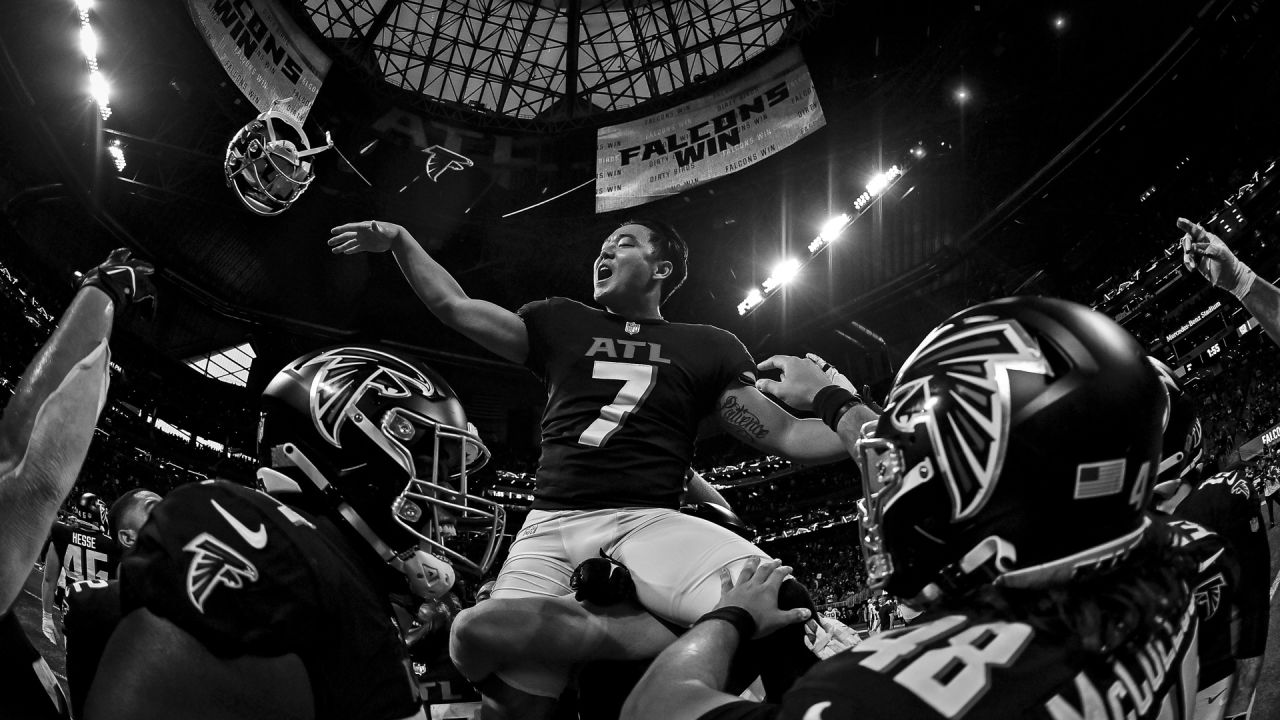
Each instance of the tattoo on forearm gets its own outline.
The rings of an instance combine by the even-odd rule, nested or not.
[[[769,430],[760,419],[744,405],[738,402],[737,398],[730,396],[724,400],[721,409],[721,415],[726,422],[731,425],[734,431],[746,437],[759,440],[768,435]]]

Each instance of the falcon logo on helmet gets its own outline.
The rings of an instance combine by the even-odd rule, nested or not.
[[[189,599],[199,612],[204,613],[204,605],[212,591],[222,584],[233,589],[242,588],[246,582],[256,582],[259,576],[257,569],[248,559],[222,541],[207,533],[201,533],[186,544],[183,549],[194,554],[188,567],[187,578],[187,591]]]
[[[341,448],[340,433],[345,422],[358,413],[357,407],[367,392],[374,391],[385,397],[402,398],[418,395],[428,398],[438,397],[438,393],[432,381],[411,365],[393,356],[368,349],[352,348],[341,348],[333,351],[323,353],[308,361],[305,366],[321,364],[312,381],[310,398],[311,414],[317,430],[323,438],[335,447]]]
[[[1048,376],[1053,373],[1035,341],[1014,321],[975,316],[934,329],[903,367],[936,366],[942,371],[897,384],[887,403],[893,424],[906,433],[924,423],[933,446],[938,449],[936,458],[952,499],[953,521],[969,518],[983,507],[1000,473],[1007,446],[1010,419],[1009,371],[1015,370]]]

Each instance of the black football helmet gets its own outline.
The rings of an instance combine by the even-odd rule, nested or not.
[[[80,523],[100,531],[105,531],[107,524],[108,507],[94,492],[83,492],[72,505],[70,509],[71,516]]]
[[[468,477],[487,462],[490,455],[446,380],[422,363],[376,347],[345,345],[307,354],[281,369],[264,391],[258,450],[263,464],[296,480],[305,492],[319,492],[331,507],[368,542],[381,557],[412,576],[419,569],[402,567],[422,549],[480,577],[492,564],[506,520],[502,506],[471,493]],[[447,575],[426,595],[441,596],[452,584],[452,568],[432,566],[432,559],[421,556],[427,572]]]
[[[1162,456],[1157,479],[1156,492],[1160,494],[1171,486],[1184,481],[1195,481],[1204,461],[1204,436],[1195,401],[1185,390],[1173,371],[1168,365],[1153,357],[1148,357],[1149,361],[1164,385],[1170,397],[1170,415],[1164,434]]]
[[[984,303],[957,314],[933,330],[910,356],[896,377],[883,414],[857,446],[864,490],[860,521],[870,585],[906,599],[958,592],[989,582],[1022,587],[1058,583],[1082,569],[1118,560],[1140,541],[1149,522],[1144,516],[1159,463],[1162,433],[1169,411],[1168,395],[1138,342],[1110,318],[1081,305],[1047,298],[1019,297]]]

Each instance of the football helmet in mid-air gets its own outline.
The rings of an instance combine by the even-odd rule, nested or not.
[[[327,136],[326,145],[313,149],[301,123],[286,112],[273,109],[262,113],[238,131],[228,145],[224,162],[224,173],[228,184],[247,208],[258,215],[275,216],[288,209],[314,181],[313,163],[306,158],[333,147]]]
[[[291,362],[274,377],[264,392],[259,441],[261,460],[269,470],[287,474],[308,492],[318,492],[339,517],[356,530],[382,558],[404,573],[419,596],[441,597],[453,584],[453,565],[481,577],[495,558],[506,518],[502,506],[472,493],[469,476],[488,462],[489,453],[446,380],[424,364],[377,347],[346,345],[311,353]]]
[[[107,526],[108,507],[94,492],[83,492],[70,507],[70,516],[80,523],[103,532]]]
[[[1120,559],[1141,540],[1149,523],[1144,514],[1159,463],[1163,429],[1169,409],[1168,395],[1138,342],[1111,319],[1086,307],[1060,300],[1019,296],[982,304],[954,315],[931,332],[906,361],[896,378],[882,415],[858,446],[864,492],[861,516],[864,550],[871,586],[905,598],[960,592],[986,582],[1026,588],[1060,582],[1080,571]]]

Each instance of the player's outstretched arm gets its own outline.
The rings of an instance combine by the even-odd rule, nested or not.
[[[754,387],[731,387],[720,397],[719,420],[723,426],[744,442],[765,451],[782,455],[795,461],[810,464],[833,462],[850,456],[862,424],[879,416],[849,393],[854,399],[839,417],[835,433],[821,418],[797,419],[762,393],[768,393],[799,410],[813,410],[815,395],[827,386],[839,387],[816,362],[798,357],[778,355],[770,358],[759,364],[760,371],[780,370],[781,380],[760,379]]]
[[[1280,289],[1255,274],[1248,266],[1237,258],[1221,239],[1198,224],[1184,218],[1178,218],[1177,226],[1186,233],[1183,238],[1184,263],[1191,269],[1198,271],[1215,286],[1226,290],[1236,296],[1273,341],[1280,346]]]
[[[0,609],[8,609],[34,564],[61,503],[71,489],[86,454],[108,385],[108,341],[114,317],[131,304],[154,308],[155,293],[149,279],[152,267],[131,258],[127,249],[112,252],[107,261],[83,276],[81,287],[52,334],[27,367],[0,421]]]
[[[415,293],[431,312],[445,324],[494,353],[513,362],[523,363],[528,354],[528,337],[524,321],[515,313],[490,302],[469,297],[450,273],[430,256],[404,227],[381,221],[362,221],[341,225],[332,229],[328,245],[333,253],[348,255],[364,252],[381,253],[390,250]]]

